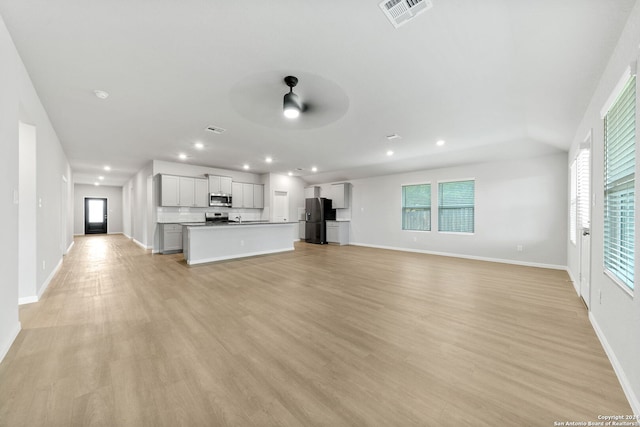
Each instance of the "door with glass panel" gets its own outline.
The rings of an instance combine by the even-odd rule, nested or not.
[[[107,234],[107,198],[85,198],[85,234]]]

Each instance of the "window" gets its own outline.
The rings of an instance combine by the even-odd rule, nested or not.
[[[630,289],[634,290],[635,186],[635,116],[636,82],[635,76],[631,76],[604,116],[605,138],[604,184],[604,267],[606,272],[617,281],[623,284]]]
[[[571,243],[576,244],[576,229],[577,207],[577,198],[576,183],[577,179],[576,174],[576,161],[574,160],[570,167],[570,198],[569,221],[569,235]]]
[[[418,185],[410,185],[402,186],[402,230],[408,230],[431,231],[431,184],[420,184]]]
[[[438,230],[442,232],[451,232],[474,233],[474,212],[475,180],[465,180],[467,181],[443,182],[438,184]]]

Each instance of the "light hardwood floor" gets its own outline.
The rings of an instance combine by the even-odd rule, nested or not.
[[[0,425],[5,426],[397,426],[552,426],[554,421],[595,421],[599,414],[632,414],[608,360],[588,321],[587,315],[565,272],[493,263],[348,246],[323,246],[298,243],[294,252],[190,267],[177,255],[150,255],[122,236],[79,237],[41,301],[20,308],[22,331],[0,367]]]

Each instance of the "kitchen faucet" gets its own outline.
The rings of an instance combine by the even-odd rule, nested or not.
[[[239,215],[235,217],[236,221],[237,219],[240,224],[242,222],[241,215]]]

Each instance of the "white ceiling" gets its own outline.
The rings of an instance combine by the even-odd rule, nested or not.
[[[399,29],[394,29],[378,7],[378,0],[296,2],[292,1],[138,0],[134,1],[40,0],[0,0],[0,13],[4,19],[70,161],[76,183],[93,183],[98,175],[106,175],[105,184],[120,185],[152,159],[176,161],[180,152],[188,153],[187,163],[238,170],[247,162],[256,173],[293,171],[310,183],[324,182],[489,160],[539,155],[568,149],[580,118],[636,0],[565,0],[433,0],[434,7]],[[282,79],[291,73],[301,79],[295,90],[311,108],[295,122],[282,117],[282,97],[288,90]],[[228,130],[220,136],[204,130],[211,124]],[[94,96],[95,88],[111,94],[105,101]],[[201,153],[192,147],[197,140],[207,145]],[[403,139],[388,141],[384,136],[398,132]],[[448,141],[444,148],[434,145],[439,138]],[[114,169],[107,174],[102,169],[106,163]],[[265,164],[267,154],[274,158],[273,164]]]

